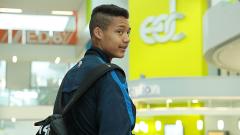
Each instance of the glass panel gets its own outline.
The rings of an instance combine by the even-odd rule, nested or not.
[[[32,62],[31,69],[31,84],[30,88],[20,89],[7,89],[6,86],[5,74],[6,68],[6,62],[4,62],[0,61],[0,77],[1,81],[0,94],[0,106],[27,106],[48,105],[53,105],[59,88],[61,82],[64,76],[69,69],[76,64],[70,63],[61,63],[57,64],[48,62]]]
[[[6,104],[8,104],[8,94],[7,94],[5,89],[6,85],[6,63],[5,61],[1,61],[0,59],[0,106]]]
[[[31,86],[32,88],[47,87],[55,88],[59,87],[60,84],[63,78],[69,67],[68,64],[62,63],[57,64],[46,62],[32,62],[31,75],[32,79],[31,80]]]
[[[69,68],[69,64],[64,63],[54,64],[56,63],[44,62],[32,62],[31,75],[31,87],[36,93],[37,91],[37,104],[40,105],[51,105],[53,104],[59,87],[64,76]]]
[[[5,61],[1,61],[0,59],[0,89],[4,89],[6,86],[6,62]]]

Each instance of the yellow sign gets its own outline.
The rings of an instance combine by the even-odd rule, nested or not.
[[[207,8],[208,0],[136,0],[129,0],[130,24],[132,28],[131,35],[131,40],[129,48],[130,50],[130,59],[129,66],[130,80],[139,79],[142,75],[147,78],[160,77],[195,76],[201,76],[207,74],[207,70],[203,55],[203,38],[202,23],[203,15]]]

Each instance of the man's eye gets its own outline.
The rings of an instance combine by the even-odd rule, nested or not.
[[[123,31],[119,31],[121,30],[117,31],[117,33],[122,34],[123,34]]]

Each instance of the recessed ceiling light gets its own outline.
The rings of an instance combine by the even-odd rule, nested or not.
[[[197,120],[197,128],[198,130],[202,130],[203,128],[203,120]]]
[[[59,64],[61,59],[59,58],[61,57],[56,57],[55,62],[55,64]]]
[[[224,128],[224,121],[222,120],[218,120],[217,122],[217,126],[218,130],[223,130]]]
[[[13,56],[12,58],[12,62],[15,63],[16,63],[18,59],[17,56]]]
[[[14,117],[12,117],[11,120],[14,124],[16,122],[16,118]]]
[[[166,102],[168,104],[172,103],[173,102],[172,99],[167,99]]]
[[[197,100],[192,100],[192,103],[199,103],[199,101]]]
[[[160,131],[161,129],[161,125],[162,127],[161,121],[156,121],[155,124],[156,131]]]

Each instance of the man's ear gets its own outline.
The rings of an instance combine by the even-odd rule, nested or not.
[[[94,34],[97,39],[102,39],[103,35],[103,32],[101,28],[97,27],[95,27],[93,31]]]

